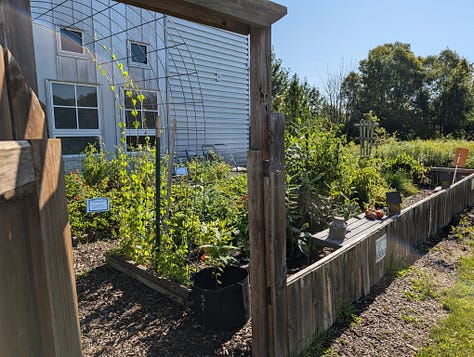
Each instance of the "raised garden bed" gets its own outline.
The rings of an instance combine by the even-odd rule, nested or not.
[[[143,266],[116,256],[108,255],[105,260],[110,266],[119,271],[141,282],[152,289],[167,296],[169,298],[186,307],[192,305],[191,289],[182,285],[164,278],[158,277],[152,274]]]
[[[345,301],[355,301],[369,294],[372,287],[378,283],[396,260],[412,261],[419,257],[415,247],[448,224],[455,215],[474,203],[474,174],[437,193],[402,210],[400,215],[394,216],[374,224],[353,222],[359,227],[366,225],[366,229],[353,229],[359,233],[351,237],[332,253],[295,274],[287,278],[288,332],[290,354],[300,354],[312,341],[315,334],[325,332],[335,321],[337,313]],[[314,239],[321,241],[328,239],[322,234]]]

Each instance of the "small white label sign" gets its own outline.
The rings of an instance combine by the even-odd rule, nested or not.
[[[178,176],[183,176],[188,174],[188,168],[186,167],[179,167],[175,168],[175,174]]]
[[[110,207],[109,198],[96,198],[92,199],[87,199],[86,202],[86,209],[87,213],[94,212],[105,212],[110,210]]]
[[[386,255],[387,245],[387,236],[385,233],[383,236],[377,239],[375,243],[376,247],[376,263],[377,263],[383,259]]]

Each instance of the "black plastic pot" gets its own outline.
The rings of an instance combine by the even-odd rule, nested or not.
[[[220,284],[216,283],[215,272],[213,268],[206,268],[195,274],[193,279],[192,294],[194,306],[198,319],[208,328],[221,331],[232,330],[240,328],[249,320],[250,312],[249,279],[247,270],[244,268],[227,266],[219,278]]]

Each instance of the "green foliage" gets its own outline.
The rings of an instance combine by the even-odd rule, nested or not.
[[[207,266],[214,268],[214,272],[216,280],[220,285],[221,282],[220,276],[221,277],[225,266],[234,265],[238,265],[238,260],[234,257],[239,251],[238,247],[237,247],[232,244],[233,240],[232,232],[228,231],[226,225],[225,221],[216,221],[201,225],[201,234],[199,240],[207,243],[200,246],[199,248],[203,250],[200,260]]]
[[[361,205],[361,206],[378,207],[385,205],[385,194],[387,190],[387,184],[380,172],[381,161],[377,159],[363,159],[360,160],[358,169],[353,171],[351,184],[354,189],[354,194],[358,199]]]
[[[112,239],[117,238],[118,232],[119,222],[117,218],[118,208],[112,204],[110,212],[93,213],[86,213],[86,199],[102,197],[108,197],[113,203],[118,195],[116,188],[111,188],[111,183],[110,178],[101,174],[104,172],[101,168],[107,166],[105,157],[101,155],[96,155],[95,147],[90,146],[86,152],[84,169],[82,172],[76,171],[68,173],[64,177],[70,224],[72,236],[80,241],[93,241],[101,239]],[[91,164],[94,160],[95,165]]]
[[[299,237],[301,232],[306,231],[314,232],[319,229],[324,229],[334,216],[341,215],[348,217],[352,214],[355,206],[350,198],[351,194],[350,166],[354,164],[349,156],[343,148],[343,142],[338,137],[336,131],[326,130],[316,123],[304,122],[298,119],[293,129],[288,131],[285,138],[286,154],[286,165],[288,225],[290,236]]]
[[[247,203],[246,174],[232,173],[230,166],[220,161],[192,161],[188,163],[189,175],[173,178],[171,187],[167,187],[168,161],[166,157],[161,164],[160,220],[161,224],[160,237],[160,245],[156,247],[155,222],[155,148],[145,144],[134,151],[126,152],[120,147],[115,156],[108,158],[102,153],[91,147],[85,153],[82,173],[74,172],[65,176],[67,194],[72,232],[74,236],[88,239],[119,238],[117,253],[129,259],[155,269],[157,273],[188,285],[195,262],[195,251],[204,248],[209,251],[209,263],[231,263],[229,255],[223,247],[233,247],[243,254],[248,253]],[[85,214],[85,198],[109,197],[111,202],[111,212],[90,214]]]
[[[470,141],[449,139],[425,140],[399,141],[393,138],[389,138],[382,145],[377,148],[377,155],[384,160],[391,160],[404,153],[414,158],[425,166],[423,167],[438,166],[451,167],[455,154],[456,148],[465,148],[469,149],[469,153],[466,167],[470,168],[474,168],[474,142]]]
[[[411,269],[409,274],[413,276],[410,280],[410,286],[404,291],[404,295],[411,300],[423,301],[429,299],[435,299],[439,296],[437,291],[435,287],[430,280],[428,274],[422,271],[416,271],[413,269]]]

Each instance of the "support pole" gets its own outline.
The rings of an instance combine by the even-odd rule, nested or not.
[[[286,252],[284,192],[283,147],[283,115],[271,116],[271,27],[252,27],[250,39],[251,52],[250,75],[251,116],[250,121],[250,149],[248,155],[248,175],[250,263],[251,304],[252,326],[252,350],[253,356],[263,357],[268,356],[288,356],[288,336],[286,286]]]
[[[159,115],[157,115],[155,125],[156,134],[155,139],[155,245],[154,249],[156,254],[159,251],[161,243],[161,235],[160,228],[161,224],[160,217],[161,191],[161,120]]]

